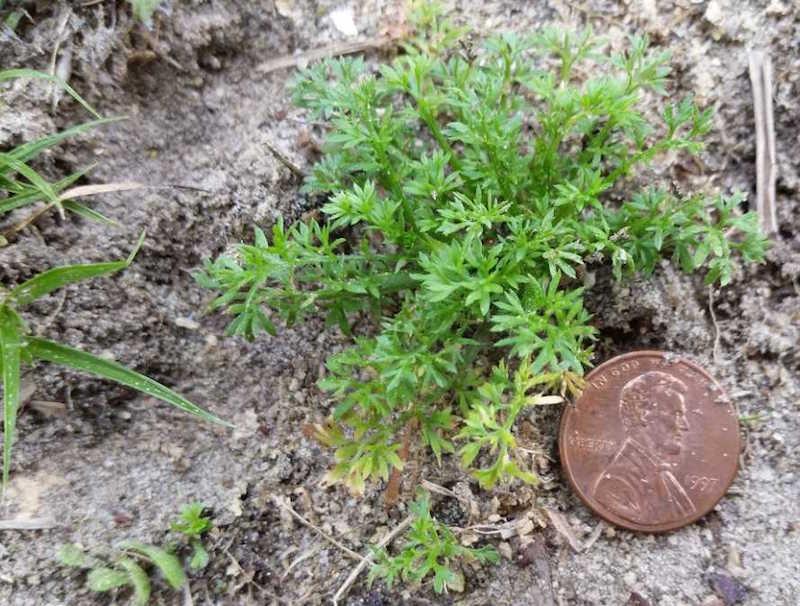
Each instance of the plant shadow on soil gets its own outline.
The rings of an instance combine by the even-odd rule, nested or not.
[[[237,425],[234,433],[207,426],[143,397],[79,375],[42,367],[28,374],[37,399],[73,403],[67,416],[45,417],[30,408],[20,416],[13,463],[13,505],[0,518],[23,514],[55,517],[59,528],[30,532],[4,531],[0,536],[0,602],[11,605],[110,603],[84,589],[84,576],[59,567],[52,558],[58,545],[68,541],[99,549],[127,538],[159,543],[181,504],[198,499],[212,508],[217,529],[208,540],[212,564],[190,580],[195,604],[327,604],[355,563],[276,507],[274,497],[288,498],[297,511],[359,553],[405,516],[402,504],[386,512],[379,485],[360,499],[318,483],[331,462],[331,453],[302,438],[301,424],[322,419],[329,408],[314,386],[326,355],[348,343],[317,320],[251,344],[223,337],[225,317],[200,315],[209,295],[194,284],[190,272],[232,242],[249,238],[251,226],[299,216],[315,203],[298,195],[296,178],[264,148],[267,141],[302,163],[313,128],[291,104],[284,89],[290,70],[263,74],[257,68],[268,59],[342,39],[328,15],[337,3],[222,1],[162,4],[156,42],[129,18],[126,4],[29,6],[33,21],[0,42],[4,66],[45,67],[59,35],[73,51],[72,84],[105,114],[132,117],[65,146],[38,167],[50,177],[98,161],[90,182],[125,180],[188,185],[196,188],[109,195],[95,204],[125,226],[117,230],[71,218],[47,217],[0,253],[0,284],[9,285],[57,263],[83,262],[122,257],[143,227],[149,235],[135,265],[118,276],[67,289],[63,303],[53,296],[30,311],[32,321],[49,320],[45,335],[112,357],[172,386]],[[648,32],[655,43],[673,49],[676,92],[696,91],[701,103],[716,106],[715,130],[701,161],[705,168],[659,175],[685,187],[737,187],[753,194],[755,147],[746,48],[767,46],[775,61],[781,239],[763,267],[739,269],[732,284],[714,297],[720,344],[714,357],[715,332],[702,279],[680,275],[666,264],[650,279],[614,285],[603,268],[594,268],[595,287],[587,302],[600,333],[597,360],[637,348],[670,349],[697,360],[721,382],[744,414],[764,413],[763,420],[748,430],[742,469],[729,495],[701,522],[665,536],[648,536],[607,528],[590,550],[575,554],[553,528],[536,529],[538,551],[525,561],[515,541],[511,560],[494,567],[467,571],[465,593],[436,596],[427,586],[418,592],[357,582],[344,603],[376,606],[392,604],[625,604],[635,592],[652,605],[711,604],[714,596],[728,600],[717,574],[747,589],[745,604],[789,604],[800,591],[797,563],[800,486],[797,481],[800,320],[798,316],[800,149],[796,104],[800,94],[800,17],[782,4],[711,2],[629,5],[593,0],[572,13],[559,1],[523,4],[462,2],[453,10],[480,32],[512,29],[525,32],[548,23],[591,24],[615,42],[636,31]],[[544,448],[540,472],[550,480],[536,493],[516,487],[491,494],[480,491],[448,456],[440,469],[430,458],[420,458],[418,475],[449,487],[467,487],[482,509],[513,517],[534,505],[562,511],[578,537],[584,540],[598,523],[569,490],[558,469],[555,440],[558,410],[535,410],[526,427]],[[13,88],[0,120],[0,146],[9,146],[86,118],[67,100],[53,116],[46,86]],[[355,9],[356,23],[364,36],[376,33],[397,14],[394,3],[364,2]],[[182,603],[183,597],[158,586],[155,597],[164,604]]]

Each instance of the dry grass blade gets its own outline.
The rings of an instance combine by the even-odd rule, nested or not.
[[[432,493],[440,494],[440,495],[453,498],[460,500],[457,494],[449,489],[438,484],[433,483],[426,479],[422,479],[421,484],[422,487]]]
[[[263,62],[255,68],[257,72],[268,73],[287,68],[304,66],[311,62],[332,57],[353,54],[369,50],[377,50],[389,47],[396,42],[395,38],[388,36],[384,36],[349,42],[342,42],[319,48],[306,51],[299,54],[283,56]]]
[[[572,528],[566,519],[564,515],[559,512],[546,508],[545,510],[555,530],[564,537],[575,552],[581,552],[583,548],[580,542],[576,536]]]
[[[749,56],[749,72],[753,90],[756,133],[757,209],[762,229],[766,235],[771,236],[778,231],[775,203],[776,159],[774,123],[772,101],[772,79],[773,71],[771,59],[764,51],[750,51]]]
[[[582,547],[582,551],[586,551],[592,547],[599,538],[603,531],[606,527],[606,523],[602,520],[600,520],[588,538],[584,543]]]
[[[582,552],[591,548],[599,538],[606,525],[604,521],[600,520],[583,544],[577,537],[573,529],[564,515],[557,511],[546,508],[544,510],[549,518],[551,523],[558,533],[564,537],[575,552]]]
[[[43,416],[47,417],[60,416],[65,416],[67,413],[67,408],[65,403],[61,402],[46,400],[32,400],[29,401],[29,406]]]
[[[54,528],[58,525],[55,520],[51,518],[25,518],[19,519],[0,520],[0,531],[7,530],[37,530]]]
[[[63,202],[75,199],[80,197],[91,196],[100,194],[134,190],[157,186],[149,186],[135,182],[117,182],[119,183],[99,184],[73,187],[63,192],[52,202],[37,210],[24,219],[20,222],[6,230],[2,235],[7,238],[16,234],[38,219],[42,215],[55,206]]]
[[[100,184],[73,187],[59,195],[59,201],[63,201],[85,196],[89,196],[104,193],[109,193],[139,189],[148,187],[150,186],[135,182],[116,182],[118,183]]]
[[[714,327],[715,333],[713,344],[713,358],[716,363],[719,363],[719,354],[720,338],[721,334],[719,325],[714,308],[714,298],[713,287],[711,284],[708,288],[708,304],[710,316]]]

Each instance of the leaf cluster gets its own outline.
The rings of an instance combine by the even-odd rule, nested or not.
[[[86,584],[89,589],[96,592],[105,592],[129,586],[133,591],[133,604],[144,606],[150,601],[151,583],[148,567],[158,571],[173,589],[180,589],[186,582],[185,569],[175,552],[181,548],[180,543],[166,546],[155,546],[125,539],[111,555],[89,554],[74,544],[61,545],[55,557],[62,565],[82,569],[88,569]],[[209,557],[199,537],[211,528],[211,521],[202,515],[203,505],[198,503],[192,503],[183,507],[178,521],[172,523],[172,528],[184,541],[188,541],[192,548],[192,554],[188,568],[193,571],[200,570],[208,564]]]
[[[741,195],[675,194],[656,183],[640,187],[635,174],[656,159],[698,153],[711,126],[711,111],[698,108],[689,97],[674,102],[667,94],[669,53],[649,49],[647,37],[633,36],[626,50],[610,53],[593,33],[546,29],[531,35],[501,34],[475,45],[428,7],[417,36],[393,62],[376,68],[355,57],[316,63],[298,76],[291,86],[294,102],[328,125],[321,158],[304,184],[305,190],[327,196],[322,219],[274,224],[270,238],[256,227],[255,240],[211,261],[196,275],[199,283],[220,293],[211,306],[234,316],[227,332],[251,339],[261,332],[276,333],[278,322],[290,325],[318,312],[348,336],[355,317],[372,316],[376,330],[372,336],[354,336],[352,347],[327,359],[328,374],[319,384],[337,401],[330,421],[316,426],[315,437],[336,449],[336,465],[328,476],[360,492],[367,479],[386,479],[392,469],[403,468],[399,440],[405,426],[418,426],[421,439],[438,458],[461,447],[462,462],[471,467],[491,456],[494,462],[472,473],[487,487],[508,476],[532,481],[531,472],[520,467],[513,436],[514,421],[522,408],[547,402],[545,394],[580,389],[580,376],[590,364],[596,332],[584,307],[586,268],[609,263],[616,278],[653,271],[661,259],[671,259],[687,272],[706,270],[706,282],[730,283],[736,253],[748,261],[762,260],[766,246],[753,213],[741,211]]]
[[[463,588],[464,582],[463,575],[456,564],[457,560],[496,564],[500,560],[497,551],[491,546],[476,548],[462,546],[452,531],[431,516],[429,495],[423,494],[409,506],[413,519],[402,547],[396,555],[392,556],[383,548],[373,548],[375,563],[369,571],[369,584],[373,583],[375,579],[382,579],[390,589],[396,580],[419,585],[431,574],[435,593],[443,593],[449,588]]]
[[[209,556],[202,543],[201,536],[210,529],[212,524],[210,519],[204,515],[204,507],[202,503],[194,502],[183,507],[179,515],[179,520],[171,524],[171,529],[175,532],[180,533],[190,544],[192,548],[192,554],[189,565],[192,570],[204,568],[208,564]]]

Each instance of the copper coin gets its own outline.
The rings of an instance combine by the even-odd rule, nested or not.
[[[663,532],[689,524],[709,512],[725,493],[735,477],[740,447],[737,413],[718,383],[701,367],[677,355],[659,351],[638,351],[616,357],[602,364],[586,376],[586,388],[574,404],[565,406],[561,419],[559,445],[562,465],[573,488],[586,505],[605,520],[627,529],[650,532]]]

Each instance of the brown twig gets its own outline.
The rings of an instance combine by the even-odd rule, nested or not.
[[[397,500],[399,494],[402,472],[393,466],[384,494],[384,504],[387,509],[391,507]],[[417,422],[416,417],[412,417],[407,423],[404,430],[399,456],[405,466],[409,457],[411,437],[416,428]]]
[[[275,157],[277,160],[285,166],[300,179],[305,179],[306,175],[306,172],[296,164],[285,154],[274,145],[268,141],[265,141],[265,145],[268,149]]]
[[[313,547],[315,548],[303,553],[294,560],[290,564],[286,569],[281,577],[282,582],[296,566],[302,562],[312,557],[318,553],[322,549],[318,546]]]
[[[388,35],[361,40],[335,43],[327,46],[306,51],[293,55],[287,55],[266,61],[256,67],[256,71],[263,73],[269,73],[282,69],[301,66],[317,60],[337,56],[352,54],[369,50],[378,50],[392,46],[397,39]]]
[[[772,101],[772,81],[773,69],[770,57],[764,51],[750,51],[749,56],[749,73],[753,90],[756,133],[757,211],[762,229],[767,236],[773,236],[778,230],[775,203],[776,160],[774,123]]]
[[[332,600],[333,605],[338,606],[338,601],[346,595],[349,589],[363,570],[373,561],[375,551],[371,551],[353,570],[337,591]],[[378,549],[384,547],[390,543],[410,525],[414,517],[409,515],[395,528],[384,537],[377,545]]]
[[[176,69],[180,71],[186,71],[180,63],[168,55],[166,51],[162,47],[156,36],[155,37],[142,27],[140,27],[138,32],[158,58],[163,60]]]
[[[304,525],[316,532],[326,540],[341,550],[352,558],[363,562],[362,556],[347,547],[326,533],[299,514],[290,506],[279,498],[275,497],[273,500],[277,506],[284,509],[300,522]]]

